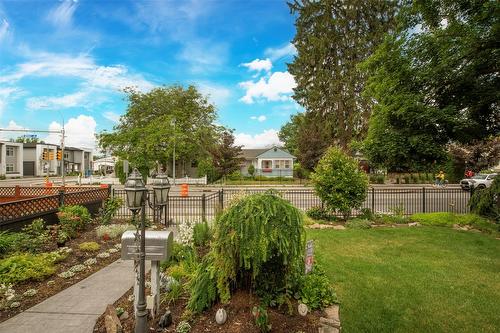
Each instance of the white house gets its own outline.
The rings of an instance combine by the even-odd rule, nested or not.
[[[18,177],[23,177],[23,143],[18,143],[6,141],[0,141],[0,174],[7,178]]]
[[[254,175],[270,177],[293,177],[293,162],[297,158],[282,148],[275,146],[270,148],[258,149],[242,149],[242,157],[245,159],[240,168],[241,174],[245,176],[249,176],[248,169],[249,165],[253,165],[255,169]]]

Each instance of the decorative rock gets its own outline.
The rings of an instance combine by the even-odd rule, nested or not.
[[[344,230],[346,229],[345,226],[341,225],[337,225],[333,226],[333,229],[336,230]]]
[[[298,306],[298,311],[299,315],[304,316],[306,316],[308,312],[308,308],[306,304],[300,303]]]
[[[126,311],[124,311],[119,317],[120,320],[123,321],[128,319],[129,317],[129,313]]]
[[[166,328],[172,324],[172,315],[170,310],[166,310],[165,314],[160,317],[159,324],[158,324],[160,328]]]
[[[340,321],[339,312],[339,305],[337,304],[335,304],[325,309],[325,311],[327,318],[332,319],[339,321]]]
[[[333,327],[340,328],[340,321],[333,319],[328,318],[320,317],[320,323],[323,324]]]
[[[337,328],[325,325],[323,325],[318,329],[318,333],[340,333],[340,330]]]
[[[409,228],[410,227],[414,227],[419,226],[421,225],[417,222],[412,222],[414,223],[408,223]]]
[[[226,311],[222,308],[221,308],[217,310],[215,318],[217,324],[221,325],[225,323],[227,319],[227,315]]]
[[[111,304],[106,307],[105,318],[105,324],[106,332],[109,333],[119,333],[123,332],[123,329],[120,321],[116,314],[116,310]]]

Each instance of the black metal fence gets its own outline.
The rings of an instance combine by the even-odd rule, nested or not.
[[[381,188],[370,188],[360,210],[352,210],[352,216],[359,215],[362,208],[368,208],[373,212],[390,213],[390,212],[407,215],[424,212],[446,212],[465,213],[469,212],[468,205],[471,193],[458,188],[436,188],[422,187],[420,188],[399,188],[395,189]],[[152,207],[147,207],[146,216],[153,221],[161,221],[169,225],[174,225],[185,221],[196,222],[207,220],[213,220],[222,209],[228,206],[235,197],[244,195],[264,192],[269,189],[224,189],[207,194],[185,196],[169,196],[167,205],[160,209],[153,204]],[[322,207],[323,203],[312,189],[275,189],[280,195],[302,211],[315,207]],[[119,210],[116,216],[118,218],[131,218],[132,214],[124,204]],[[125,198],[125,190],[113,190],[113,195]],[[153,197],[151,190],[149,197]]]

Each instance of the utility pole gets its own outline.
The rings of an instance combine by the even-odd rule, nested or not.
[[[175,139],[176,133],[176,121],[174,117],[173,122],[174,131],[173,142],[173,185],[176,185],[176,167],[175,162],[176,158],[175,153],[175,147],[176,143]]]
[[[62,155],[61,162],[61,168],[62,184],[63,188],[65,185],[65,155],[64,157],[65,152],[64,151],[65,147],[64,144],[65,136],[64,119],[63,121],[63,125],[61,133],[62,134],[61,139],[61,151]]]

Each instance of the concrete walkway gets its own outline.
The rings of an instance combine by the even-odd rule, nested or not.
[[[129,289],[133,286],[134,280],[133,261],[118,260],[83,280],[10,319],[0,324],[0,333],[33,333],[40,332],[63,333],[91,333],[99,316],[104,312],[107,305],[113,303],[118,299]]]

